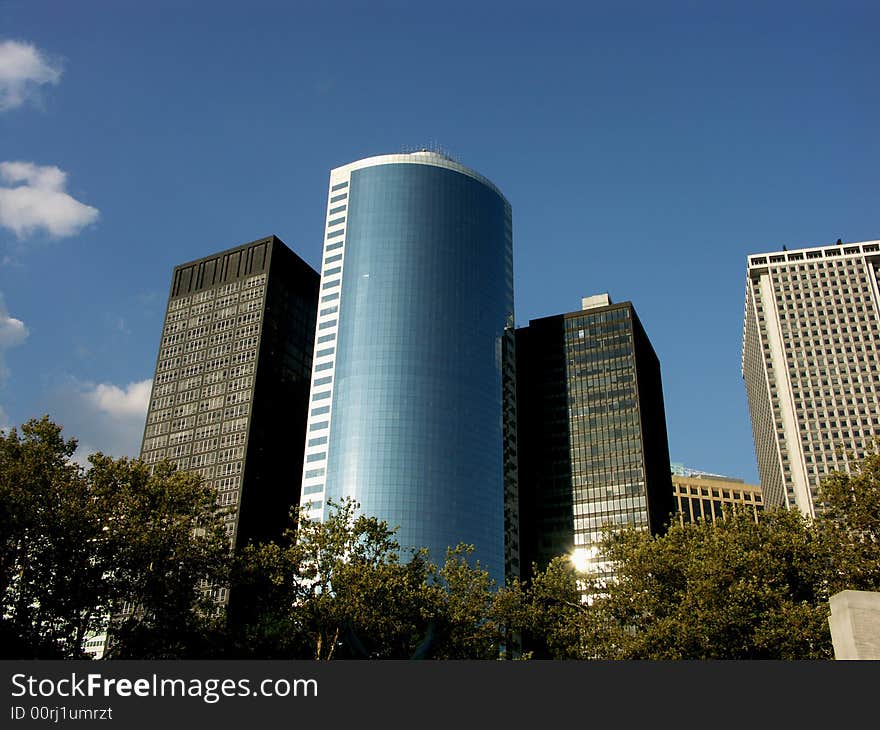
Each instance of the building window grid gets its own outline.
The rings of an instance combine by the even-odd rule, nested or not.
[[[153,465],[163,458],[175,459],[179,466],[194,469],[216,487],[236,489],[239,481],[226,477],[219,483],[213,483],[214,467],[204,468],[216,460],[229,462],[216,465],[216,475],[240,472],[250,403],[252,378],[246,377],[227,383],[234,392],[225,398],[226,405],[234,406],[221,411],[224,399],[210,397],[222,394],[228,385],[222,378],[232,373],[252,372],[265,292],[265,274],[243,281],[239,296],[239,281],[200,293],[194,297],[173,299],[169,303],[164,330],[158,370],[168,370],[167,374],[156,378],[158,387],[150,409],[144,445],[145,461]],[[186,425],[194,413],[195,399],[206,397],[199,420],[203,425],[199,429],[180,430],[165,436],[171,425]],[[191,363],[207,356],[213,358],[206,364],[209,370],[232,364],[232,370],[216,370],[210,377],[213,382],[200,393],[202,365],[195,366]],[[169,396],[179,387],[178,401],[187,405],[174,409],[164,407],[171,404]],[[247,350],[232,357],[223,357],[231,348],[230,343],[239,343],[235,349]],[[219,441],[214,436],[222,430],[225,434],[221,443],[230,447],[215,453]],[[237,497],[226,496],[224,504],[237,503]],[[197,339],[210,332],[214,333],[208,338]],[[180,370],[170,370],[181,365],[188,366]],[[229,329],[236,324],[241,325],[234,331]],[[176,355],[187,353],[182,359]],[[167,439],[168,447],[162,448]]]
[[[830,262],[817,276],[804,269],[787,273],[781,279],[784,284],[772,283],[776,291],[781,324],[788,327],[783,334],[784,346],[788,351],[793,393],[797,408],[807,400],[818,401],[822,409],[807,413],[810,429],[803,429],[803,451],[820,451],[818,442],[822,420],[837,426],[826,441],[826,451],[836,451],[840,434],[849,439],[861,438],[863,443],[874,434],[873,424],[869,422],[863,407],[866,397],[876,398],[876,388],[871,384],[866,388],[858,371],[867,369],[876,373],[876,365],[870,362],[876,355],[878,347],[874,334],[878,330],[876,300],[863,261]],[[819,391],[810,387],[810,365],[818,364],[829,370],[840,370],[840,388]],[[784,304],[785,291],[794,291],[795,306]],[[821,454],[834,466],[838,465],[837,453]],[[814,326],[815,319],[828,324],[827,328]],[[838,294],[833,299],[826,294],[829,288]],[[760,299],[755,296],[757,311],[761,312]],[[820,469],[820,460],[817,455],[814,471]],[[766,361],[770,364],[769,349],[765,347]],[[765,342],[766,331],[762,326],[761,339]],[[804,353],[799,357],[791,354],[795,351]],[[829,343],[835,334],[833,348]],[[843,407],[836,410],[831,404]]]
[[[571,466],[574,485],[575,545],[584,546],[597,543],[603,524],[647,526],[647,514],[637,405],[635,401],[635,375],[632,357],[632,335],[628,321],[623,319],[624,310],[614,310],[597,321],[590,315],[566,320],[566,333],[571,416],[570,420]],[[591,408],[589,419],[581,415],[581,404],[589,404]],[[591,413],[596,409],[602,411],[596,417]]]

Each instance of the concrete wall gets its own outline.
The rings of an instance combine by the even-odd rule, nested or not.
[[[831,614],[829,621],[835,657],[839,660],[880,660],[880,592],[846,590],[833,595],[830,600]]]

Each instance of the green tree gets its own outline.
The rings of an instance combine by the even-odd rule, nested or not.
[[[424,656],[429,649],[436,629],[431,608],[436,602],[436,593],[426,579],[434,567],[428,563],[424,552],[418,552],[405,562],[394,560],[384,561],[371,566],[358,565],[356,561],[346,562],[337,573],[334,589],[338,600],[338,607],[343,609],[341,615],[343,630],[339,654],[340,658],[406,659]]]
[[[300,509],[293,510],[295,526],[288,530],[280,544],[272,543],[247,546],[235,560],[230,609],[232,655],[283,658],[331,659],[336,658],[407,658],[415,654],[430,632],[430,608],[435,601],[427,579],[433,569],[423,553],[416,553],[408,562],[401,563],[399,545],[385,522],[358,513],[358,505],[349,499],[331,506],[327,519],[322,522],[307,520]]]
[[[44,417],[0,434],[0,602],[0,641],[6,658],[82,657],[85,636],[99,628],[107,604],[103,570],[96,558],[96,546],[101,537],[101,506],[95,499],[81,468],[70,461],[78,442],[63,439],[60,427]]]
[[[112,658],[191,658],[212,654],[221,622],[213,592],[226,585],[230,552],[229,540],[216,501],[216,492],[202,482],[200,475],[179,471],[169,462],[158,463],[153,470],[139,460],[113,459],[99,453],[90,457],[91,466],[86,475],[102,510],[103,539],[99,543],[98,562],[104,566],[111,614],[107,657]]]
[[[584,657],[584,612],[588,609],[582,600],[583,577],[577,574],[570,559],[560,557],[555,559],[542,571],[535,570],[533,577],[525,592],[527,611],[524,624],[525,645],[533,657],[545,659],[576,659]]]
[[[594,584],[594,598],[582,616],[585,656],[618,659],[824,659],[832,656],[828,621],[828,545],[819,529],[795,511],[773,510],[763,513],[757,522],[745,511],[731,510],[726,519],[716,523],[705,521],[672,526],[666,536],[654,537],[635,529],[606,535],[603,554],[616,566],[617,580],[606,588]]]
[[[507,585],[494,592],[488,614],[488,619],[494,623],[500,657],[507,660],[531,658],[531,652],[523,652],[523,636],[530,629],[533,615],[529,601],[529,596],[526,584],[517,577],[508,579]]]
[[[293,512],[298,528],[289,530],[280,544],[271,543],[247,546],[235,560],[229,612],[232,656],[323,659],[350,658],[402,659],[416,658],[497,659],[504,650],[513,650],[526,613],[521,585],[499,590],[482,566],[471,562],[473,547],[462,545],[450,550],[442,567],[432,564],[423,550],[403,558],[393,532],[384,521],[358,514],[358,504],[348,500],[332,505],[324,522],[308,521],[298,509]]]
[[[831,553],[832,565],[832,594],[843,589],[880,591],[880,453],[871,453],[859,462],[852,473],[834,472],[822,481],[820,487],[820,500],[823,505],[818,522],[833,545]]]
[[[206,588],[223,584],[230,547],[212,493],[196,475],[180,473],[168,464],[159,464],[153,473],[141,462],[95,454],[87,471],[71,460],[78,443],[63,437],[61,428],[46,416],[0,434],[0,637],[5,658],[83,657],[86,638],[105,629],[112,615],[110,656],[175,658],[202,654],[209,650],[217,613]]]
[[[503,643],[505,631],[499,616],[493,616],[493,606],[497,596],[495,582],[477,561],[473,566],[470,561],[474,550],[474,546],[462,544],[448,550],[445,563],[437,572],[436,579],[438,603],[435,608],[437,625],[436,636],[431,652],[432,657],[442,659],[498,659]]]

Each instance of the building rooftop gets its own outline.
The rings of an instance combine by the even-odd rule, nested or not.
[[[604,306],[608,306],[612,304],[609,294],[605,293],[597,294],[586,297],[582,297],[581,302],[581,309],[585,310]]]
[[[486,177],[445,154],[422,148],[418,151],[374,156],[358,160],[332,169],[330,177],[331,186],[336,183],[347,178],[353,171],[365,168],[389,164],[415,164],[428,165],[448,169],[468,176],[482,183],[497,193],[509,207],[509,202],[498,187]]]
[[[880,240],[852,243],[835,243],[830,245],[790,250],[784,249],[780,251],[758,254],[748,256],[748,269],[764,267],[771,264],[795,262],[818,259],[835,258],[844,256],[874,254],[880,253]]]
[[[673,462],[670,464],[672,475],[677,476],[693,478],[702,478],[728,481],[732,482],[743,483],[744,480],[719,474],[707,472],[687,467],[681,463]]]

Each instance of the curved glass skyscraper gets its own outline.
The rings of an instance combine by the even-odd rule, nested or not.
[[[398,539],[403,547],[428,547],[433,560],[442,562],[447,547],[463,542],[476,545],[476,557],[500,581],[504,573],[504,491],[502,379],[506,328],[513,325],[511,205],[488,179],[442,155],[428,151],[367,158],[331,171],[309,418],[301,499],[312,519],[323,519],[327,502],[349,496],[360,502],[363,512],[399,526]]]

